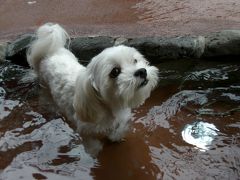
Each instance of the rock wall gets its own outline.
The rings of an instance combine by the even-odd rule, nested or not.
[[[99,53],[104,49],[111,46],[123,44],[129,46],[134,47],[140,51],[143,55],[147,57],[150,62],[154,63],[158,63],[161,61],[175,59],[203,59],[214,59],[229,56],[238,58],[240,55],[240,30],[224,30],[226,31],[217,32],[209,34],[205,36],[185,36],[168,38],[164,37],[143,37],[139,38],[107,37],[103,36],[99,37],[79,37],[72,39],[69,48],[78,58],[81,63],[86,64],[88,63],[90,59]],[[27,66],[26,57],[26,52],[32,41],[35,39],[34,34],[25,34],[14,41],[9,43],[0,43],[0,58],[9,60],[17,64]]]

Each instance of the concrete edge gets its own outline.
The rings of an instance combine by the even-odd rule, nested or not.
[[[179,59],[198,59],[205,58],[212,59],[217,57],[236,56],[240,56],[240,30],[226,30],[218,32],[212,33],[205,36],[183,36],[167,38],[168,37],[141,37],[137,38],[115,37],[100,36],[92,37],[77,37],[72,39],[69,48],[78,58],[82,63],[88,63],[90,59],[100,52],[104,49],[112,46],[121,45],[125,45],[129,46],[134,47],[140,51],[149,61],[153,63],[157,63],[162,60]],[[0,43],[0,58],[5,56],[5,58],[17,64],[23,65],[27,65],[26,60],[26,51],[30,44],[34,39],[34,34],[25,34],[14,41],[9,43]]]

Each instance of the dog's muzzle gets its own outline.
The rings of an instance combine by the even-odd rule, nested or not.
[[[139,86],[139,88],[140,88],[148,84],[147,73],[147,72],[145,68],[141,68],[137,70],[134,74],[135,77],[139,77],[142,81]]]

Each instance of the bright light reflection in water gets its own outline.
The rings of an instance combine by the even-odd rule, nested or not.
[[[216,133],[219,131],[214,124],[203,122],[199,121],[201,122],[195,122],[191,124],[187,124],[184,128],[182,132],[182,136],[183,140],[190,144],[194,145],[202,151],[205,151],[209,149],[209,147],[214,139],[218,134]]]

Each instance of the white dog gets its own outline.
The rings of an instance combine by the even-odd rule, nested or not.
[[[86,146],[93,146],[88,151],[92,154],[96,154],[101,150],[102,146],[101,142],[96,139],[89,138],[100,134],[106,136],[112,141],[120,141],[128,129],[128,122],[131,116],[131,108],[137,107],[144,103],[145,99],[149,97],[151,92],[158,82],[158,69],[153,66],[149,66],[148,62],[136,49],[122,45],[105,49],[98,55],[93,58],[87,67],[80,65],[77,58],[67,49],[64,47],[69,36],[62,27],[57,24],[52,24],[48,23],[40,27],[37,31],[37,38],[32,44],[27,54],[28,62],[37,74],[42,82],[44,82],[50,90],[53,98],[55,102],[65,116],[76,125],[78,132],[84,137],[88,137],[88,141],[85,142]]]

